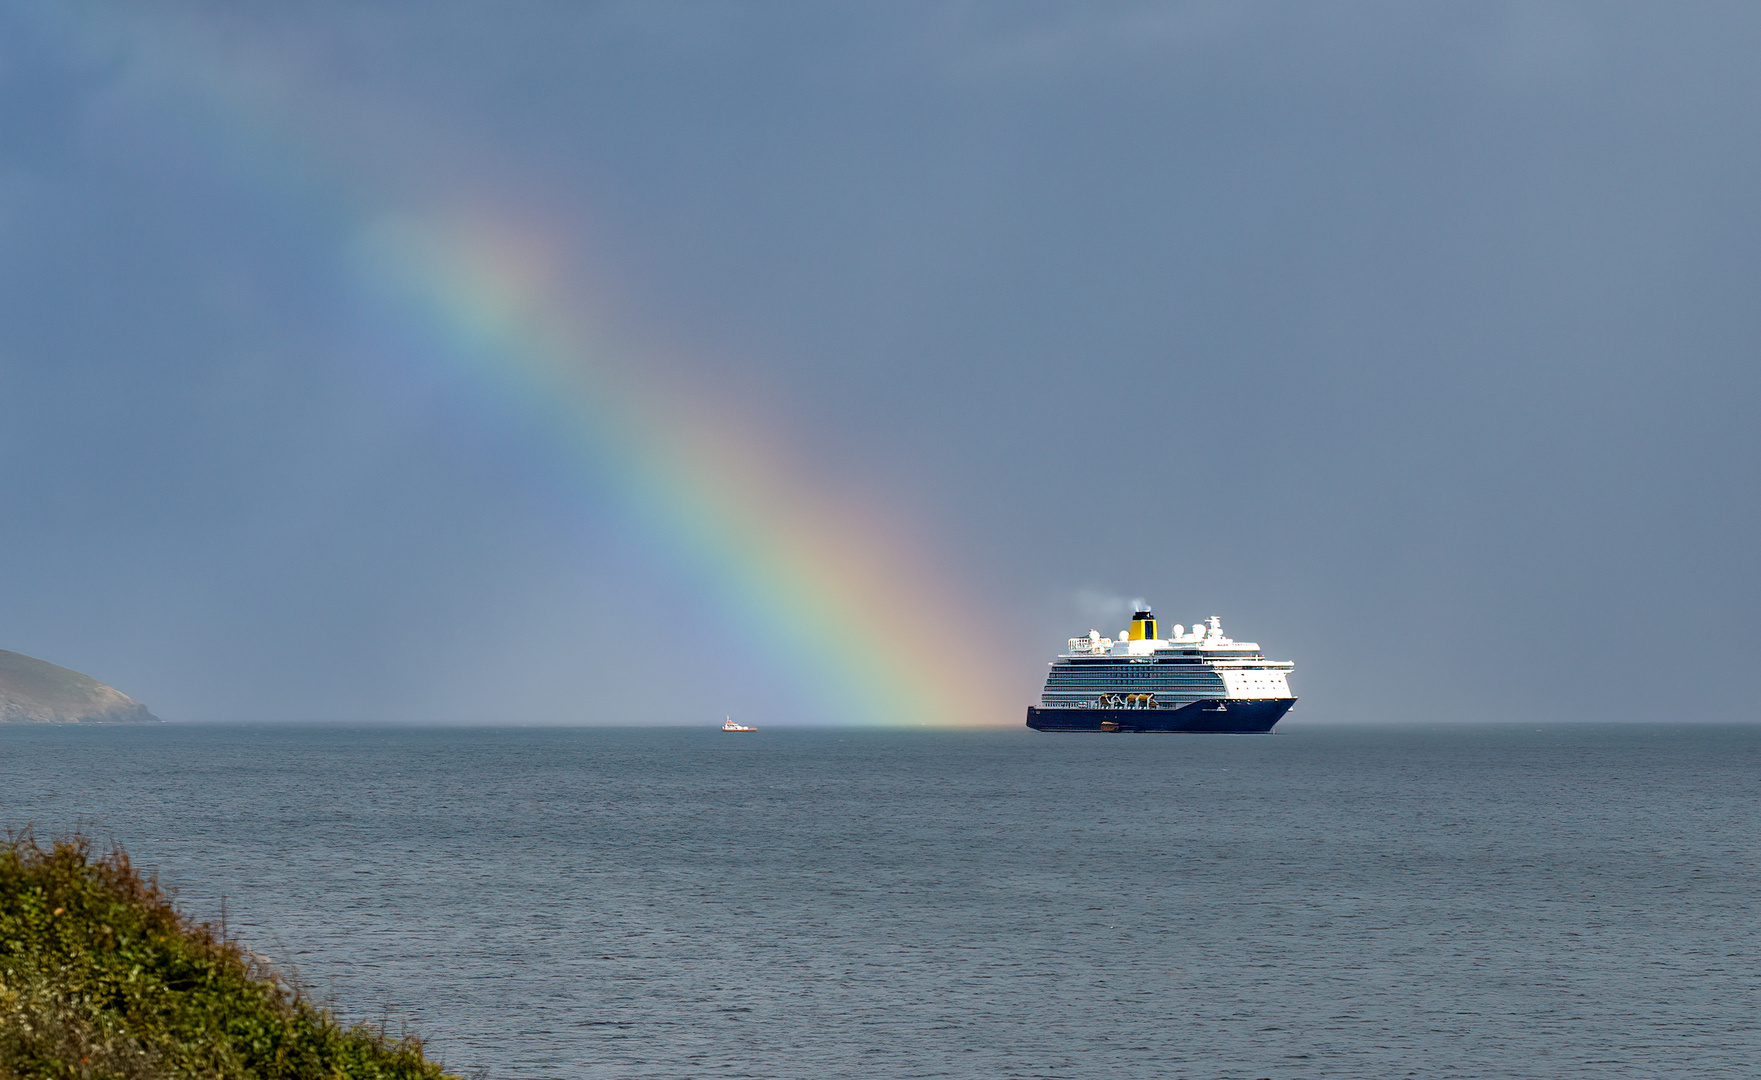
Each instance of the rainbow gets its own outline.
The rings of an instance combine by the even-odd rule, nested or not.
[[[644,379],[641,350],[583,313],[595,310],[580,274],[567,273],[565,230],[519,224],[531,211],[516,197],[502,205],[478,195],[460,204],[425,191],[377,143],[363,114],[386,120],[384,103],[345,102],[291,56],[230,36],[198,17],[131,8],[43,6],[39,17],[92,49],[123,54],[136,87],[199,119],[207,152],[287,214],[298,214],[336,238],[339,269],[373,312],[397,326],[423,359],[463,374],[471,395],[497,423],[519,425],[575,476],[582,496],[609,501],[627,527],[664,550],[681,575],[708,586],[721,610],[816,704],[815,723],[956,726],[1017,722],[976,617],[921,559],[905,556],[864,499],[833,499],[786,455],[770,452],[734,417]],[[420,118],[399,116],[398,130],[420,129]]]

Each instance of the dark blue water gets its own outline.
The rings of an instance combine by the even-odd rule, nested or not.
[[[1587,727],[1340,730],[1295,726],[1267,737],[762,731],[376,729],[208,727],[0,728],[0,820],[113,836],[204,919],[226,910],[231,932],[297,971],[345,1015],[411,1023],[454,1070],[497,1077],[1751,1077],[1761,1056],[1761,843],[1761,727]]]

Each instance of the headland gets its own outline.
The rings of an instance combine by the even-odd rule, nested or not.
[[[159,720],[140,702],[119,691],[84,674],[15,652],[0,650],[0,723],[96,723],[155,722]]]

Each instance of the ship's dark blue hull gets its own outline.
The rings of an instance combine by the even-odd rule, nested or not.
[[[1028,707],[1026,725],[1037,730],[1054,731],[1186,732],[1195,733],[1267,733],[1295,703],[1295,698],[1254,700],[1206,699],[1175,709],[1138,708],[1126,709]]]

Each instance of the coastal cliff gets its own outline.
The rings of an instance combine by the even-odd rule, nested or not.
[[[109,686],[78,672],[18,653],[0,650],[0,723],[149,722],[159,720],[143,704]]]

